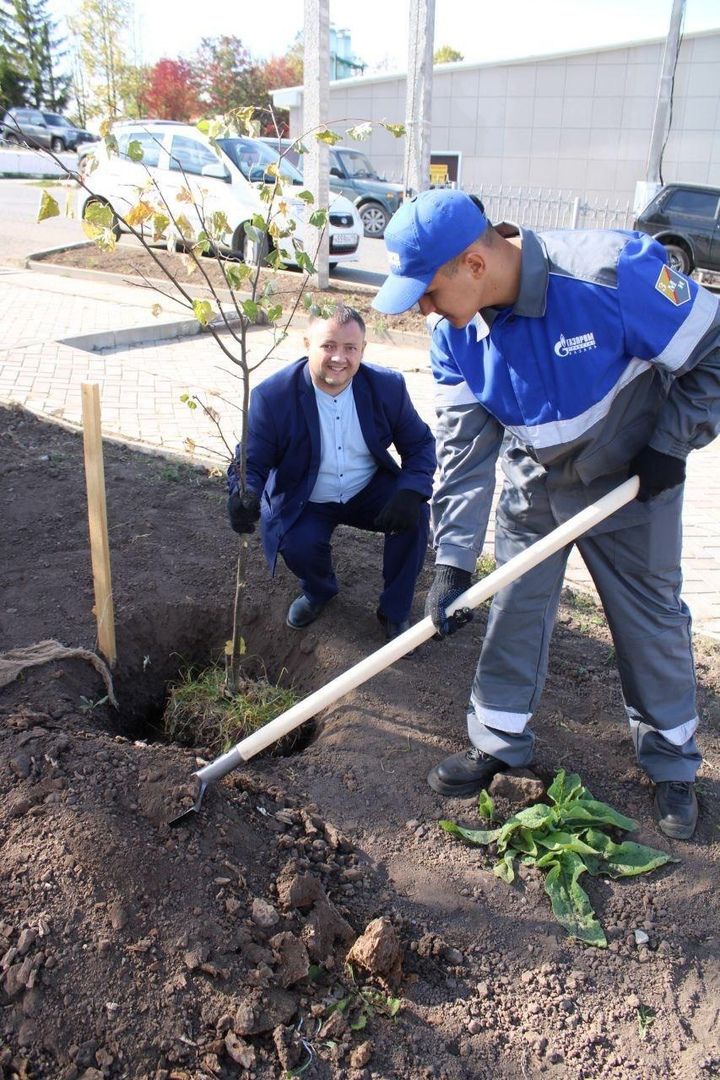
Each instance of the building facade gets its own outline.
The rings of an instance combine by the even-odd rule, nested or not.
[[[450,63],[433,68],[432,117],[432,157],[456,172],[458,186],[473,193],[497,186],[572,191],[587,199],[633,200],[637,181],[644,181],[665,43],[663,38],[628,44],[493,63]],[[681,44],[674,83],[671,127],[663,157],[663,179],[720,185],[720,29],[685,35]],[[372,135],[361,146],[385,178],[403,182],[403,144],[377,125],[380,120],[405,123],[405,77],[404,73],[344,79],[330,84],[329,126],[340,133],[357,122],[374,121]],[[290,128],[293,138],[302,135],[302,86],[274,92],[275,104],[290,109]]]

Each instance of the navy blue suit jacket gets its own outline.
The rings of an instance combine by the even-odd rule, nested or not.
[[[309,499],[319,472],[321,449],[320,427],[314,389],[305,357],[263,381],[252,391],[248,419],[247,456],[247,487],[260,498],[263,549],[273,571],[282,538],[298,517]],[[352,381],[352,388],[362,433],[368,448],[380,467],[398,476],[398,487],[414,490],[430,498],[436,465],[435,440],[429,428],[413,408],[402,374],[362,362]],[[231,465],[230,474],[230,492],[239,490]],[[401,458],[401,467],[388,451],[392,444]]]

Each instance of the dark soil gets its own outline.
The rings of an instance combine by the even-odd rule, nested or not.
[[[559,766],[579,772],[593,794],[639,820],[638,838],[681,859],[648,876],[616,882],[595,878],[586,885],[611,942],[606,951],[577,944],[554,921],[537,872],[524,869],[511,887],[494,877],[488,855],[453,841],[436,824],[442,816],[478,825],[472,800],[443,800],[424,781],[430,766],[465,743],[464,708],[485,622],[482,616],[448,642],[429,642],[318,716],[305,749],[290,756],[260,755],[211,789],[200,814],[187,828],[167,827],[192,790],[197,753],[164,743],[158,726],[166,685],[183,663],[215,660],[229,631],[236,538],[225,524],[223,487],[200,470],[106,442],[105,462],[119,659],[114,678],[120,709],[107,705],[102,679],[79,659],[30,668],[0,693],[0,1074],[5,1078],[195,1080],[232,1077],[279,1078],[309,1062],[304,1077],[371,1080],[566,1078],[640,1080],[720,1076],[720,935],[716,903],[720,888],[720,654],[716,645],[697,641],[705,764],[699,785],[701,820],[693,843],[670,842],[652,826],[652,789],[634,763],[606,629],[594,607],[566,593],[553,643],[547,691],[537,718],[537,774],[546,784]],[[94,647],[95,633],[80,436],[17,410],[0,410],[2,490],[0,652],[54,638],[68,646]],[[271,582],[253,536],[243,624],[251,665],[310,693],[381,645],[375,610],[379,588],[380,538],[340,529],[335,546],[342,592],[313,627],[299,634],[285,627],[284,613],[297,588],[284,570]],[[375,918],[401,945],[401,971],[370,967],[353,988],[343,964],[350,944]],[[418,617],[431,574],[430,555],[415,598]],[[375,987],[374,1006],[361,1008],[358,993]],[[347,1008],[332,1013],[331,1001],[350,994]],[[402,1000],[396,1017],[387,1016],[391,995]]]
[[[156,281],[173,296],[177,295],[164,276],[162,266],[166,267],[176,280],[188,286],[193,297],[210,295],[209,284],[222,292],[227,290],[227,283],[217,261],[209,256],[201,260],[202,271],[194,269],[192,260],[187,255],[167,253],[164,248],[154,247],[151,254],[132,240],[125,240],[111,252],[102,251],[94,243],[38,257],[35,261],[47,261],[57,265],[110,273],[128,281],[144,279]],[[369,332],[382,333],[388,331],[426,334],[425,318],[415,309],[396,316],[383,316],[370,307],[377,288],[347,283],[331,276],[329,288],[322,292],[307,288],[306,277],[298,271],[261,271],[259,295],[266,281],[271,277],[273,288],[273,303],[282,304],[285,319],[293,311],[299,293],[303,290],[327,303],[342,302],[354,307],[364,316]]]

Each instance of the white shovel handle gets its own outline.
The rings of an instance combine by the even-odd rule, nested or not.
[[[237,744],[232,749],[199,770],[195,775],[202,781],[210,783],[225,775],[241,763],[248,760],[313,716],[433,636],[436,631],[431,618],[425,618]],[[552,531],[464,592],[447,610],[449,615],[461,608],[475,608],[498,591],[557,551],[570,543],[637,496],[639,485],[638,477],[632,477]]]

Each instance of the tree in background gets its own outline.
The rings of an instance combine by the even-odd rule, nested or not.
[[[47,0],[11,0],[0,5],[0,91],[9,104],[29,104],[54,110],[63,108],[67,98],[69,80],[67,76],[57,76],[58,64],[63,59],[62,40],[56,37],[57,24],[50,17],[47,11]]]
[[[443,45],[434,52],[433,59],[434,64],[438,64],[461,61],[465,58],[462,53],[448,45]]]
[[[203,38],[199,48],[191,60],[201,106],[207,114],[222,114],[264,101],[265,94],[259,68],[253,61],[250,54],[239,38],[225,35],[213,38]]]
[[[12,8],[10,0],[0,0],[0,107],[7,108],[24,103],[27,84],[17,60],[18,44],[12,14]]]
[[[124,46],[127,29],[132,17],[131,0],[81,0],[77,15],[68,20],[70,27],[77,39],[77,56],[84,75],[85,109],[87,117],[98,116],[116,118],[125,112],[122,97],[122,81],[126,66]]]
[[[193,68],[186,60],[161,59],[150,71],[147,85],[142,97],[146,115],[159,119],[168,119],[180,121],[187,121],[198,118],[202,111],[194,83]]]

